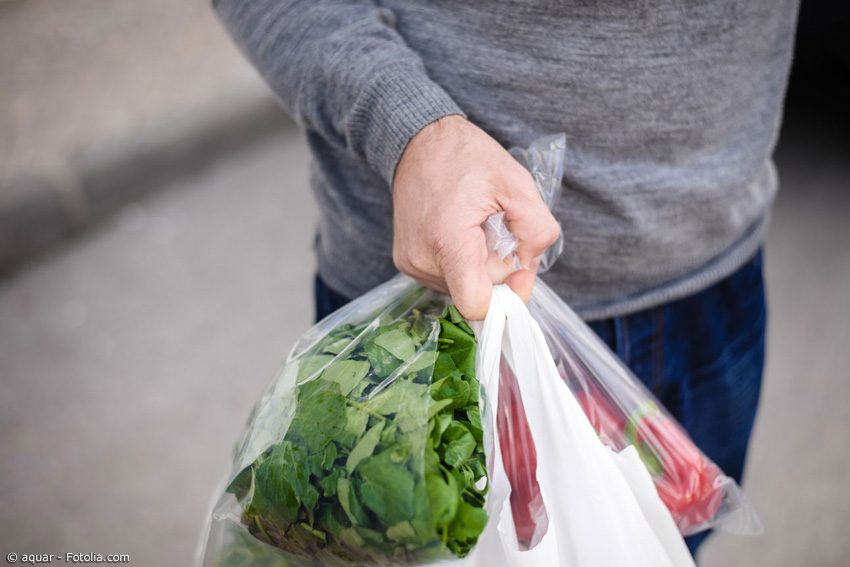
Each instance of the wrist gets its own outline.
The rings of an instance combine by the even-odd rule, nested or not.
[[[463,115],[457,114],[451,114],[442,117],[426,125],[413,136],[403,151],[397,165],[393,181],[393,190],[399,179],[404,178],[411,167],[422,163],[426,158],[430,161],[443,152],[452,151],[451,147],[456,145],[456,141],[466,127],[471,125]]]

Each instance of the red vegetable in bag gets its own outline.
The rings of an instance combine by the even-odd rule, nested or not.
[[[536,476],[537,468],[537,455],[524,409],[516,378],[506,362],[503,358],[500,365],[499,394],[497,417],[497,424],[504,467],[511,486],[510,502],[515,528],[520,549],[529,549],[534,547],[546,532],[548,525],[548,518]]]
[[[716,515],[723,498],[723,472],[702,454],[679,425],[658,412],[657,406],[651,401],[647,401],[628,422],[625,432],[626,438],[637,448],[639,454],[651,473],[660,497],[670,511],[677,525],[683,532],[709,521]]]
[[[654,402],[647,400],[629,419],[599,391],[586,383],[587,389],[573,392],[594,429],[604,443],[618,452],[629,445],[634,445],[652,477],[659,495],[682,532],[688,532],[714,518],[721,504],[723,496],[722,471],[702,454],[680,426],[660,413]]]
[[[593,396],[584,391],[578,391],[574,394],[586,416],[604,444],[612,448],[625,447],[624,431],[627,421],[617,409],[609,403],[603,400],[597,391]]]

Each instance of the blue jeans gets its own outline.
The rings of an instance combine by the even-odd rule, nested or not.
[[[632,370],[687,430],[698,446],[730,476],[740,483],[748,444],[756,415],[765,356],[766,308],[762,271],[762,251],[735,273],[705,290],[689,297],[630,315],[592,322],[590,326]],[[315,288],[317,321],[347,303],[349,299],[332,290],[317,275]],[[704,532],[685,539],[693,554],[708,534]]]

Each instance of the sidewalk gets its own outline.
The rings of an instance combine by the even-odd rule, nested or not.
[[[151,0],[141,3],[130,0],[9,0],[0,2],[0,160],[0,275],[7,274],[34,256],[91,225],[119,205],[231,153],[242,150],[292,125],[252,67],[244,60],[219,24],[208,0],[181,2]]]

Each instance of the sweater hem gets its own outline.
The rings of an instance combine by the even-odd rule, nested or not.
[[[628,315],[675,301],[700,292],[731,275],[756,254],[763,243],[769,224],[769,214],[766,213],[734,244],[721,254],[699,268],[679,278],[640,292],[608,301],[582,305],[571,305],[572,309],[584,320],[589,322]],[[556,291],[558,286],[552,286]]]

